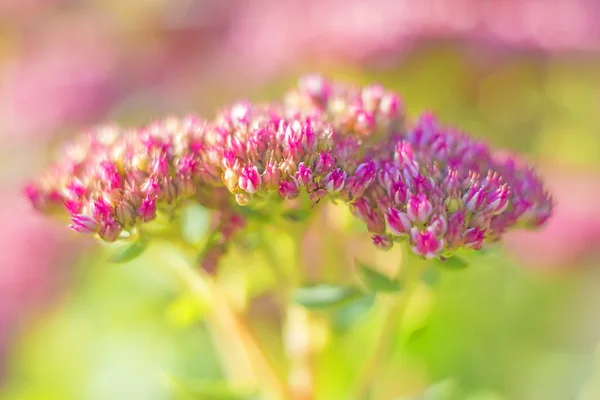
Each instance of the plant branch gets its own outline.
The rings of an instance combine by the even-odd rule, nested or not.
[[[312,400],[315,396],[314,392],[313,349],[314,344],[311,338],[311,317],[307,310],[293,303],[291,298],[294,289],[298,286],[302,270],[301,253],[301,244],[305,231],[305,225],[288,224],[281,234],[287,234],[291,237],[294,247],[291,263],[291,268],[287,268],[287,274],[282,270],[281,265],[285,261],[277,259],[274,247],[266,244],[264,248],[265,257],[280,284],[277,294],[280,298],[282,310],[285,316],[285,320],[283,328],[284,345],[289,365],[289,374],[288,378],[290,389],[295,400]]]
[[[221,345],[220,350],[223,354],[224,361],[230,361],[229,370],[243,380],[251,380],[256,386],[262,390],[268,399],[277,400],[292,399],[284,379],[276,370],[254,337],[244,317],[234,309],[226,295],[217,286],[208,275],[199,270],[192,268],[189,262],[175,262],[169,263],[181,282],[186,285],[194,299],[204,304],[208,303],[210,307],[208,319],[209,324],[214,330],[215,335]]]
[[[405,263],[405,273],[403,285],[403,292],[397,296],[391,297],[386,305],[384,320],[379,336],[376,340],[375,348],[364,365],[364,369],[359,377],[355,392],[355,400],[368,400],[374,381],[385,363],[396,332],[404,317],[412,296],[420,281],[423,269],[426,264],[423,260],[419,260],[413,264]]]

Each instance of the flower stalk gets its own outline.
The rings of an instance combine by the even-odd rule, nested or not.
[[[392,343],[398,330],[402,323],[415,291],[420,283],[424,269],[428,264],[427,262],[413,257],[408,257],[408,248],[404,256],[403,268],[402,291],[398,294],[393,294],[386,297],[383,321],[383,324],[374,342],[375,346],[372,352],[369,354],[362,370],[358,377],[357,383],[354,393],[354,400],[368,400],[379,373],[385,365],[391,349]]]
[[[299,286],[303,271],[301,247],[305,233],[304,224],[300,223],[291,223],[283,225],[276,233],[290,238],[293,248],[288,257],[284,258],[275,256],[276,252],[272,245],[265,243],[263,250],[266,259],[278,282],[278,287],[275,294],[279,300],[284,319],[282,331],[285,353],[288,363],[288,383],[293,400],[311,400],[315,398],[313,359],[315,350],[313,337],[313,318],[308,310],[293,302],[292,298],[294,290]],[[281,268],[285,263],[293,263],[285,268]]]
[[[293,399],[284,378],[273,365],[252,333],[245,318],[232,305],[228,298],[217,286],[209,275],[198,269],[192,268],[191,263],[180,259],[170,263],[171,270],[186,288],[195,300],[203,304],[209,304],[210,312],[208,319],[209,326],[215,331],[213,336],[217,342],[217,346],[222,354],[221,360],[226,362],[225,369],[235,378],[244,382],[251,381],[257,389],[262,391],[265,397],[270,400],[280,400]]]

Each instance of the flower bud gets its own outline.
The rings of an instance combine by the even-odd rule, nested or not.
[[[228,149],[223,152],[222,165],[226,170],[229,169],[234,169],[238,163],[238,160],[234,153],[234,152],[229,149]]]
[[[506,184],[501,186],[497,189],[491,192],[488,196],[488,202],[487,209],[492,215],[496,215],[501,213],[505,210],[508,205],[508,197],[510,193],[510,190]]]
[[[456,248],[462,244],[462,236],[465,226],[465,215],[464,211],[459,211],[454,213],[449,217],[448,221],[448,225],[446,234],[446,238],[448,246],[450,249]]]
[[[100,178],[102,182],[108,190],[117,189],[121,187],[121,178],[118,171],[117,166],[113,162],[109,161],[104,161],[99,164],[100,170]]]
[[[247,149],[245,144],[240,137],[236,136],[228,136],[227,139],[228,145],[227,149],[233,153],[237,159],[244,159],[246,154]]]
[[[92,218],[97,221],[99,221],[109,217],[112,217],[113,213],[113,209],[111,205],[109,205],[101,196],[101,198],[91,201],[90,205]]]
[[[464,232],[463,242],[464,246],[477,250],[479,250],[482,246],[483,241],[485,238],[485,231],[478,228],[469,228]]]
[[[395,159],[398,167],[402,171],[405,178],[409,178],[417,176],[419,172],[419,167],[416,161],[414,156],[413,149],[410,143],[406,141],[402,141],[396,144]]]
[[[172,204],[178,197],[177,186],[174,179],[172,177],[168,177],[163,183],[161,187],[163,191],[159,197],[160,200],[164,200],[168,204]]]
[[[387,192],[388,196],[393,200],[396,205],[402,205],[406,203],[407,197],[407,188],[401,180],[399,180],[394,182],[390,182]]]
[[[160,185],[156,177],[152,176],[143,181],[143,182],[140,186],[140,191],[143,195],[147,195],[153,197],[159,196],[162,190],[161,191]]]
[[[101,222],[100,227],[98,234],[101,238],[107,242],[112,242],[116,240],[122,232],[123,228],[114,218],[107,218]]]
[[[146,197],[142,202],[138,210],[138,214],[140,218],[143,222],[148,222],[154,220],[156,217],[156,201],[154,198]]]
[[[358,197],[362,195],[369,186],[374,181],[376,173],[376,164],[372,161],[368,161],[370,162],[360,164],[357,168],[354,174],[353,178],[353,183],[351,186],[351,190],[354,197]]]
[[[239,179],[240,179],[240,175],[233,169],[229,168],[228,167],[223,174],[223,179],[222,177],[223,182],[230,192],[234,192],[238,185]]]
[[[309,192],[309,197],[311,201],[311,202],[316,203],[326,196],[327,196],[327,190],[323,189],[317,189]]]
[[[422,232],[414,226],[411,231],[411,243],[413,252],[418,255],[427,259],[431,259],[435,257],[440,253],[444,246],[444,239],[439,239],[432,230],[428,229]]]
[[[445,199],[444,204],[446,207],[447,211],[451,214],[456,212],[464,207],[464,204],[461,198],[457,195],[450,195]]]
[[[469,219],[468,222],[470,227],[474,227],[478,228],[482,230],[486,230],[489,229],[491,217],[489,214],[483,213],[474,213],[476,214],[471,214]]]
[[[464,195],[462,199],[464,203],[467,210],[471,212],[475,212],[480,209],[484,202],[486,197],[486,193],[485,188],[481,188],[477,185],[473,185],[475,186],[470,187],[468,191]]]
[[[280,169],[282,173],[290,176],[294,176],[296,171],[297,171],[297,165],[296,161],[292,156],[288,156],[287,158],[283,160],[280,164]]]
[[[80,180],[75,178],[66,186],[67,197],[73,198],[74,199],[78,199],[85,196],[87,192],[87,190],[85,186]]]
[[[351,210],[353,214],[364,221],[367,226],[367,230],[372,233],[381,234],[385,234],[386,224],[384,217],[378,213],[374,207],[364,198],[360,198],[352,204]]]
[[[389,208],[385,215],[385,221],[387,229],[395,236],[401,236],[405,235],[409,233],[412,227],[412,223],[407,214],[398,210],[394,208]]]
[[[135,223],[136,216],[136,212],[133,206],[129,201],[125,200],[121,200],[117,205],[115,211],[115,216],[118,222],[125,228],[133,226]]]
[[[169,165],[166,154],[162,154],[156,158],[152,161],[151,170],[152,174],[160,178],[167,177],[169,174]]]
[[[378,170],[378,182],[382,187],[387,188],[394,182],[398,181],[400,178],[400,172],[397,167],[394,163],[389,161],[379,163]]]
[[[384,251],[386,251],[390,250],[393,246],[393,242],[389,236],[387,235],[373,235],[371,238],[373,243],[377,249]]]
[[[312,182],[312,172],[310,168],[310,167],[305,166],[305,165],[302,161],[298,166],[298,168],[295,174],[296,181],[297,181],[300,186],[305,186],[310,185],[308,184]]]
[[[444,236],[448,228],[448,223],[446,217],[443,215],[436,215],[431,218],[429,227],[427,228],[429,229],[433,232],[439,237]]]
[[[71,215],[80,214],[83,208],[83,204],[81,201],[72,199],[65,199],[64,204],[65,208],[68,210]]]
[[[106,190],[102,193],[100,198],[107,204],[112,208],[114,208],[118,202],[119,202],[122,197],[122,191],[118,189],[114,189],[110,190]]]
[[[286,158],[296,160],[300,158],[304,155],[304,130],[302,124],[298,121],[294,121],[287,126],[284,132],[284,137],[283,144],[284,154]]]
[[[313,122],[307,118],[306,124],[303,124],[303,128],[304,146],[306,151],[311,152],[315,151],[317,147],[317,138],[315,132],[315,128]],[[316,129],[322,129],[324,128],[318,127]]]
[[[290,181],[281,181],[280,184],[278,192],[284,198],[289,199],[293,199],[297,197],[299,193],[299,187],[298,183],[294,180]]]
[[[177,164],[177,176],[184,178],[189,178],[195,173],[198,162],[194,157],[194,155],[188,153],[184,156],[180,158]]]
[[[452,169],[448,171],[448,172],[442,183],[442,189],[448,193],[454,193],[460,189],[459,173],[456,169]]]
[[[410,195],[407,205],[407,214],[410,219],[414,222],[420,223],[424,223],[427,221],[433,210],[432,205],[425,194],[421,193],[415,195]]]
[[[263,173],[262,178],[263,186],[268,190],[275,190],[279,188],[280,175],[280,171],[275,163],[269,162],[266,167]]]
[[[317,175],[323,176],[327,174],[332,171],[335,166],[335,161],[332,154],[331,150],[323,151],[320,153],[316,164],[314,173]]]
[[[71,218],[72,224],[68,226],[74,230],[80,233],[92,234],[97,232],[100,226],[90,217],[86,215],[80,214],[76,214]]]
[[[246,193],[238,193],[235,195],[235,199],[238,205],[242,206],[246,206],[249,203],[250,199],[250,195],[249,195]]]
[[[346,172],[339,168],[325,176],[325,187],[329,193],[336,193],[342,190],[344,186],[346,177]]]
[[[260,187],[261,183],[261,178],[256,166],[250,167],[247,166],[242,169],[242,171],[238,181],[238,186],[243,190],[251,194],[256,193]]]

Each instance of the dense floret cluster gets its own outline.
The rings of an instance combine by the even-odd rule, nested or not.
[[[514,226],[535,227],[542,225],[552,213],[552,201],[533,170],[514,156],[494,152],[486,145],[454,129],[440,125],[434,116],[425,113],[413,124],[407,125],[400,96],[376,84],[361,88],[335,83],[316,75],[304,77],[280,102],[257,105],[247,102],[239,102],[221,111],[212,122],[193,117],[164,119],[136,129],[125,129],[115,126],[98,127],[82,135],[63,149],[57,160],[37,181],[27,186],[26,193],[36,208],[49,212],[56,209],[69,213],[74,231],[96,234],[109,243],[156,218],[157,213],[175,213],[182,204],[193,200],[218,211],[222,218],[219,228],[226,239],[245,225],[239,207],[251,207],[259,202],[280,202],[298,197],[303,192],[313,205],[326,197],[348,203],[354,215],[364,221],[377,248],[389,249],[395,241],[407,240],[416,254],[428,258],[448,256],[461,247],[479,249],[485,242],[498,240],[506,230]]]

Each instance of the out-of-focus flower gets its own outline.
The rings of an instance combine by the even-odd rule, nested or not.
[[[481,42],[548,51],[597,51],[600,47],[600,29],[596,22],[600,14],[600,4],[592,0],[554,0],[549,9],[547,0],[515,0],[493,1],[467,0],[371,0],[297,0],[285,1],[264,0],[256,2],[240,1],[234,9],[221,56],[223,65],[230,64],[232,60],[250,60],[243,66],[266,73],[272,73],[294,65],[298,59],[338,59],[366,62],[399,55],[418,41],[428,39],[451,38],[473,43]]]
[[[219,113],[212,123],[194,117],[165,119],[137,129],[123,129],[111,126],[97,128],[66,147],[56,164],[25,191],[33,205],[44,212],[64,208],[72,217],[72,228],[79,232],[96,233],[106,241],[114,241],[127,231],[132,234],[159,211],[173,214],[178,205],[195,198],[200,202],[207,193],[228,190],[239,207],[299,197],[300,192],[306,192],[311,203],[316,203],[325,197],[345,201],[374,235],[374,243],[381,249],[390,248],[393,239],[409,241],[414,252],[426,258],[450,256],[460,247],[480,249],[485,241],[499,240],[503,233],[513,226],[535,227],[543,225],[552,212],[552,201],[532,169],[513,156],[493,153],[486,145],[452,129],[444,127],[430,114],[425,114],[410,127],[405,127],[403,111],[399,107],[389,108],[390,102],[397,104],[399,96],[376,85],[359,88],[327,81],[312,75],[287,93],[283,102],[261,105],[239,102]],[[219,211],[236,214],[228,200],[215,205]],[[362,123],[361,116],[368,115],[369,124]]]
[[[16,20],[20,22],[28,17],[42,13],[59,5],[63,4],[68,0],[24,0],[20,1],[4,0],[0,0],[0,20],[4,23],[15,23]]]
[[[116,93],[115,76],[116,63],[114,50],[100,28],[92,21],[84,19],[76,19],[62,25],[46,27],[51,33],[47,35],[34,34],[35,40],[26,40],[19,54],[7,63],[0,73],[0,122],[1,136],[10,135],[10,144],[35,136],[54,134],[56,129],[67,124],[89,123],[94,117],[103,113]]]

